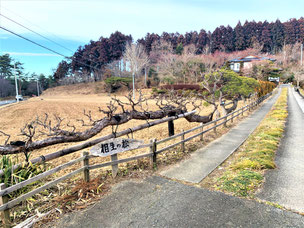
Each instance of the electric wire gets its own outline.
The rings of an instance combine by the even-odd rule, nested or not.
[[[75,53],[74,51],[62,45],[57,42],[56,42],[45,36],[29,28],[14,20],[6,16],[2,13],[0,11],[0,16],[1,16],[14,23],[26,29],[43,38],[65,49],[73,53]],[[100,69],[97,68],[89,65],[85,63],[81,62],[78,60],[76,61],[74,58],[74,61],[82,64],[82,65],[87,66],[94,69],[99,71]],[[89,61],[97,65],[101,64],[90,59],[86,58],[84,58],[84,59]],[[56,52],[52,51],[52,52],[60,55],[68,59],[73,59],[70,57],[68,57],[55,51]],[[29,40],[30,39],[23,37],[28,41],[34,43],[39,46],[41,47],[44,45],[41,45],[39,44],[34,41],[33,42]],[[15,34],[13,34],[18,36],[21,38],[22,38],[21,35]],[[50,49],[44,46],[45,47],[42,47],[47,49],[47,50],[51,51]],[[96,53],[95,55],[94,53],[95,57],[97,57]],[[17,15],[20,17],[22,16]]]
[[[71,52],[75,52],[74,51],[60,44],[55,41],[54,41],[43,35],[29,28],[14,20],[6,16],[2,13],[0,11],[0,16],[1,16],[10,21],[24,28],[41,37],[61,47]]]
[[[5,30],[5,31],[10,33],[14,35],[19,37],[20,38],[32,43],[36,45],[49,51],[54,53],[67,59],[74,60],[74,61],[79,63],[83,65],[94,69],[98,71],[100,71],[100,69],[94,67],[82,62],[78,60],[72,59],[72,57],[65,56],[65,55],[51,49],[32,40],[23,36],[12,31],[2,26],[0,26],[0,29]]]
[[[75,53],[76,52],[60,44],[55,41],[54,41],[47,37],[37,32],[32,29],[29,28],[24,25],[23,25],[20,23],[4,15],[0,11],[0,16],[1,16],[14,23],[22,27],[23,28],[27,29],[28,31],[32,32],[37,35],[57,45],[71,52],[71,53]],[[96,62],[91,59],[90,59],[82,57],[83,58],[84,58],[84,59],[96,64],[96,66],[100,64]],[[96,54],[92,54],[96,57],[98,56]]]

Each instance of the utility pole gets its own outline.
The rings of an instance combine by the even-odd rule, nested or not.
[[[19,102],[18,86],[17,78],[16,69],[16,64],[14,64],[14,69],[15,81],[16,95],[17,102]]]
[[[133,71],[133,98],[135,101],[135,74]]]
[[[147,76],[146,67],[144,68],[145,72],[145,85],[147,88]]]
[[[39,90],[39,81],[37,76],[37,91],[38,97],[40,95]]]
[[[301,64],[300,64],[302,67],[303,63],[303,44],[301,44]]]

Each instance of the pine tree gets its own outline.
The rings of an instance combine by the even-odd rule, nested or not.
[[[245,37],[242,25],[241,26],[240,20],[237,25],[234,29],[235,35],[235,50],[244,50],[246,48]]]
[[[271,29],[272,41],[272,52],[275,53],[276,53],[281,50],[284,44],[284,27],[280,20],[276,20],[276,22],[271,24],[270,25]]]

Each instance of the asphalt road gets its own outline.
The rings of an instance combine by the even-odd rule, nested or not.
[[[88,228],[101,227],[208,227],[294,227],[304,227],[304,216],[289,211],[285,211],[268,205],[227,195],[219,192],[214,192],[204,189],[186,185],[156,176],[152,176],[141,182],[130,181],[122,182],[112,189],[112,192],[92,207],[86,210],[66,215],[55,224],[49,224],[49,227],[70,227],[77,228],[84,227]]]
[[[15,100],[8,100],[4,101],[0,101],[0,106],[3,106],[9,104],[14,103],[17,101]]]
[[[262,199],[281,204],[288,208],[304,213],[304,114],[295,96],[299,96],[289,86],[288,105],[288,116],[285,131],[276,155],[275,161],[277,166],[277,168],[266,173],[266,181],[262,190],[257,196]],[[304,103],[303,99],[299,101]]]

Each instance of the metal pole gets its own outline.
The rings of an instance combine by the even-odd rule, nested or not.
[[[17,102],[19,102],[18,86],[17,80],[16,69],[16,64],[14,64],[14,69],[15,81],[16,95]]]

